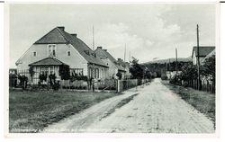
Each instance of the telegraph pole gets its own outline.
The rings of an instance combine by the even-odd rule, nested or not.
[[[94,26],[92,27],[93,37],[93,51],[95,47],[95,43],[94,39],[95,41],[94,36]]]
[[[197,23],[197,61],[198,75],[198,90],[200,90],[200,67],[199,54],[199,27]]]
[[[169,65],[168,69],[170,74],[170,78],[169,78],[171,81],[171,76],[170,63],[170,58],[169,60]]]
[[[175,49],[176,59],[176,76],[178,74],[178,70],[177,57],[177,48]]]
[[[124,63],[126,59],[126,44],[125,42],[125,46],[124,57]]]

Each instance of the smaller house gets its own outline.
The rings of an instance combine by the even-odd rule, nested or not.
[[[121,58],[118,58],[117,63],[118,61],[119,66],[120,65],[125,69],[126,73],[125,74],[125,78],[130,78],[131,77],[130,68],[130,63],[128,62],[123,61]]]
[[[97,47],[97,49],[95,51],[96,55],[102,59],[102,60],[109,68],[108,74],[108,78],[117,78],[116,74],[119,72],[122,74],[122,80],[125,76],[125,72],[126,73],[125,67],[124,67],[110,54],[107,50],[102,48],[103,47]]]
[[[207,59],[213,56],[215,56],[216,52],[215,49],[207,55],[203,60],[200,61],[203,63],[203,65],[206,60]]]
[[[200,63],[201,65],[201,61],[204,60],[205,57],[214,50],[215,50],[215,46],[200,46],[199,49],[199,57]],[[194,45],[192,52],[192,56],[193,64],[196,65],[197,65],[197,61],[198,57],[197,55],[198,55],[197,51],[197,47],[195,46]]]

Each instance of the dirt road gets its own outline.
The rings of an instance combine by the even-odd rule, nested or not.
[[[64,119],[45,128],[42,132],[48,132],[52,133],[57,132],[85,132],[90,125],[93,124],[98,123],[109,114],[112,110],[112,109],[116,108],[117,104],[118,104],[123,100],[128,98],[132,98],[134,96],[138,93],[135,87],[132,89],[128,90],[119,95],[105,100],[83,111],[79,113]]]
[[[138,89],[139,94],[131,101],[125,105],[120,108],[116,109],[114,113],[111,114],[103,119],[99,120],[95,119],[100,117],[99,114],[102,114],[102,111],[107,111],[106,107],[111,106],[111,107],[115,106],[114,99],[118,101],[122,99],[112,98],[101,103],[91,108],[86,110],[79,114],[71,117],[66,120],[51,126],[44,131],[47,132],[52,132],[54,128],[56,132],[126,132],[137,133],[141,132],[152,133],[213,133],[214,131],[213,122],[206,117],[184,101],[165,86],[160,82],[160,79],[156,79],[149,85]]]

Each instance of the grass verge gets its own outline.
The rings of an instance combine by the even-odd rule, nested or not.
[[[184,87],[171,84],[170,83],[166,81],[163,81],[161,82],[171,90],[176,93],[180,95],[180,97],[188,103],[192,105],[194,107],[199,111],[204,114],[213,121],[214,125],[214,129],[215,127],[215,94],[208,93],[203,91],[199,91],[191,88],[186,88]]]
[[[95,104],[105,99],[112,97],[116,95],[115,93],[104,93],[82,92],[78,92],[56,91],[34,91],[36,92],[28,91],[11,91],[10,89],[9,96],[9,132],[13,133],[17,133],[38,132],[51,123],[56,122],[64,118],[74,114]]]

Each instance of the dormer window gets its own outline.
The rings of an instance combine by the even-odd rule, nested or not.
[[[37,56],[37,52],[33,52],[33,56],[36,57]]]
[[[70,51],[68,51],[68,56],[70,56]]]
[[[51,56],[56,56],[56,45],[54,44],[49,44],[48,47],[48,55]]]

